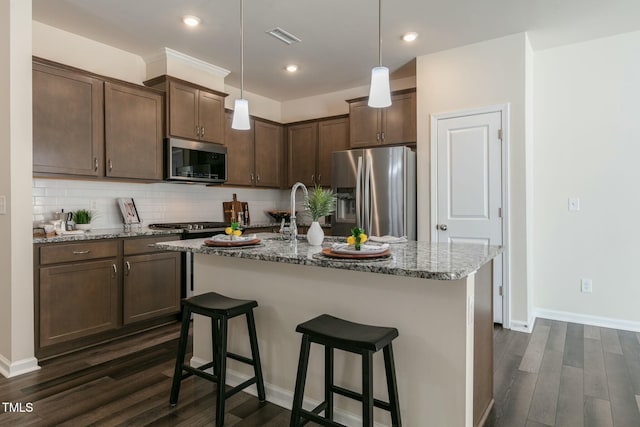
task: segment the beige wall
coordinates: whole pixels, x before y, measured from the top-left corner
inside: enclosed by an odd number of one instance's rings
[[[631,328],[640,329],[640,287],[637,282],[640,230],[638,225],[640,170],[637,163],[640,156],[640,126],[638,100],[640,92],[640,32],[625,34],[538,52],[535,58],[535,216],[534,263],[535,305],[546,317],[567,314],[588,317],[594,322],[610,319],[632,322]],[[583,294],[580,290],[580,278],[593,278],[593,294]],[[580,212],[568,212],[568,197],[580,197]]]
[[[274,121],[279,123],[283,123],[282,116],[282,103],[245,90],[243,96],[249,103],[249,111],[250,115]],[[240,98],[240,89],[232,86],[226,85],[224,89],[225,93],[229,94],[225,100],[225,108],[233,110],[234,108],[234,104],[236,99]]]
[[[430,208],[430,115],[508,103],[510,107],[509,163],[510,171],[509,183],[510,191],[510,236],[509,249],[511,260],[511,318],[522,325],[527,324],[531,315],[528,308],[527,235],[526,179],[525,168],[526,159],[525,98],[527,37],[523,33],[423,56],[417,58],[418,136],[417,152],[419,240],[429,240]]]
[[[31,177],[32,173],[31,66],[31,1],[0,0],[0,80],[1,93],[0,104],[0,194],[7,197],[7,215],[0,215],[0,313],[0,374],[11,376],[37,368],[33,344],[33,262],[31,238]]]

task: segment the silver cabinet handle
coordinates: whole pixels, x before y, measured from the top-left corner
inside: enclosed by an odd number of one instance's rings
[[[380,134],[378,131],[376,134],[376,141],[380,141]]]
[[[85,250],[81,251],[75,251],[71,252],[75,255],[79,255],[88,254],[90,253],[90,250]]]
[[[130,270],[131,272],[131,265],[129,261],[126,261],[125,264],[126,270],[125,275],[127,275],[128,277]]]
[[[154,243],[149,243],[151,244],[147,244],[147,247],[151,247],[154,248],[156,247]]]
[[[256,174],[256,179],[259,184],[260,181],[260,175],[258,174]]]
[[[437,229],[444,231],[446,231],[448,228],[446,224],[439,224],[438,226],[437,224]]]
[[[254,181],[254,175],[252,172],[250,175],[250,182],[253,183]]]
[[[314,184],[315,184],[315,174],[312,174],[311,177],[311,183]]]
[[[195,128],[195,132],[196,136],[200,136],[200,127],[196,125]]]
[[[117,266],[114,264],[112,264],[113,274],[114,272],[114,278],[116,274],[117,276]]]
[[[109,171],[112,171],[113,167],[113,163],[111,159],[109,159],[108,164]]]
[[[205,136],[205,128],[203,127],[201,127],[201,132],[200,136],[203,137]]]
[[[381,132],[381,140],[384,141],[385,139],[385,132]]]
[[[317,183],[320,184],[321,182],[321,174],[318,174]]]
[[[98,171],[98,168],[99,166],[97,157],[94,157],[94,171]]]

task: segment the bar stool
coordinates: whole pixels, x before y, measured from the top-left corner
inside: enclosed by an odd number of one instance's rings
[[[252,384],[256,384],[260,403],[265,400],[265,392],[259,354],[253,310],[258,305],[256,301],[229,298],[214,292],[210,292],[182,300],[183,313],[179,345],[172,385],[170,400],[172,407],[177,404],[181,380],[194,375],[207,379],[217,384],[216,407],[216,427],[222,427],[224,423],[224,415],[225,399],[230,397]],[[192,367],[184,362],[187,344],[191,312],[211,318],[212,332],[213,361],[197,368]],[[228,320],[241,315],[246,315],[252,359],[227,351],[227,340]],[[226,357],[254,366],[254,376],[228,391],[225,390],[226,376]],[[209,368],[213,368],[213,375],[203,371]]]
[[[373,406],[390,411],[393,427],[401,427],[399,403],[392,346],[392,340],[398,336],[398,330],[394,328],[365,325],[351,322],[325,314],[298,325],[295,331],[303,333],[290,425],[290,427],[298,427],[311,421],[324,426],[345,426],[333,421],[333,392],[363,402],[363,426],[373,427]],[[312,342],[325,346],[325,400],[310,412],[302,408],[310,347]],[[334,348],[362,355],[362,394],[334,385],[333,370],[333,352]],[[384,402],[373,398],[373,354],[381,349],[383,351],[389,402]],[[324,418],[318,414],[324,410]]]

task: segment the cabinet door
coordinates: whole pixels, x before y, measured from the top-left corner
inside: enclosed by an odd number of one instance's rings
[[[199,90],[173,81],[169,81],[169,111],[168,109],[169,135],[190,139],[199,139],[199,125],[198,114]]]
[[[224,143],[225,118],[224,109],[224,98],[215,94],[200,90],[199,93],[199,109],[198,111],[200,132],[201,130],[200,139],[207,142]]]
[[[254,123],[254,133],[256,186],[280,188],[282,183],[283,155],[283,135],[282,126],[277,125],[256,120]]]
[[[103,128],[103,81],[75,72],[34,63],[33,68],[33,171],[36,175],[40,173],[49,173],[91,176],[101,176],[103,172]]]
[[[176,313],[180,310],[180,288],[181,262],[180,253],[174,252],[164,252],[152,254],[125,257],[124,262],[123,309],[123,320],[125,325],[160,316]]]
[[[372,108],[368,107],[367,100],[350,103],[350,144],[351,148],[373,146],[378,144],[380,139],[380,129],[381,123],[380,119],[381,113],[380,109]]]
[[[417,141],[416,108],[416,101],[415,92],[392,95],[392,105],[384,109],[383,114],[382,136],[381,141],[384,144],[393,144],[412,143]]]
[[[292,186],[297,182],[301,182],[308,186],[314,185],[316,179],[317,145],[317,134],[318,124],[315,122],[288,126],[288,149],[287,153],[288,159],[288,186]]]
[[[106,260],[40,268],[39,295],[39,346],[43,347],[72,340],[117,328],[119,314],[118,269],[116,265],[116,258]]]
[[[232,120],[232,113],[227,113],[225,119],[226,123],[225,128],[225,145],[227,148],[227,179],[226,184],[237,185],[253,185],[255,180],[254,167],[254,124],[252,124],[250,130],[236,130],[231,128]]]
[[[105,132],[106,176],[124,178],[133,178],[151,180],[162,180],[163,157],[162,132],[162,96],[152,91],[106,82],[105,87]]]
[[[323,120],[318,122],[318,164],[316,182],[323,187],[331,187],[331,155],[334,151],[349,150],[349,118],[341,118],[337,119]]]

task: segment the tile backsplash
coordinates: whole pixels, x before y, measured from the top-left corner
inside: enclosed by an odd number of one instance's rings
[[[223,221],[222,201],[232,201],[233,192],[237,194],[238,200],[248,202],[252,223],[272,222],[266,211],[280,209],[288,209],[289,191],[273,189],[255,189],[167,183],[158,183],[146,184],[114,182],[49,179],[34,179],[32,188],[34,224],[51,220],[54,212],[62,210],[71,211],[83,208],[93,211],[96,215],[92,222],[94,229],[118,228],[122,226],[123,222],[116,198],[129,197],[134,199],[140,217],[144,225],[163,222],[196,221]]]

